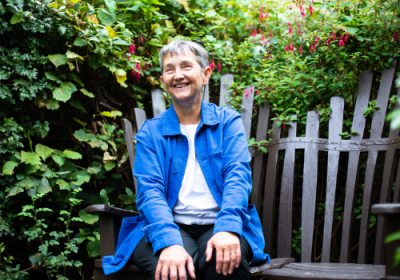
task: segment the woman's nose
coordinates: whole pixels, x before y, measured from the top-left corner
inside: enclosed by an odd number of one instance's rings
[[[175,77],[173,78],[178,79],[182,79],[184,78],[182,70],[179,68],[177,68],[175,72]]]

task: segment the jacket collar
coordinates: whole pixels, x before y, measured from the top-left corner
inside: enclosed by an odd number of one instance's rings
[[[179,121],[175,109],[172,103],[169,109],[165,113],[165,115],[162,136],[182,135],[180,128]],[[203,124],[206,125],[214,125],[220,123],[216,116],[215,111],[211,110],[210,106],[202,100],[201,107],[201,120],[199,124],[200,128]]]

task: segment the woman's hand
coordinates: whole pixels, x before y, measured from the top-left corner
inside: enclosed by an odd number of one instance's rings
[[[209,240],[207,244],[206,255],[206,261],[209,262],[212,258],[213,249],[216,248],[216,270],[219,275],[222,272],[225,275],[233,273],[234,268],[238,268],[240,264],[241,260],[241,254],[240,241],[237,235],[233,233],[229,232],[218,232]]]
[[[168,280],[168,274],[171,280],[187,280],[185,267],[187,266],[190,277],[194,279],[196,278],[194,265],[191,257],[182,246],[178,245],[173,245],[163,249],[160,255],[156,270],[155,276],[155,280]]]

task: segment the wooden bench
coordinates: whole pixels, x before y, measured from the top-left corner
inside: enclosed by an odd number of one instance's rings
[[[271,141],[267,144],[268,154],[258,153],[254,148],[250,148],[253,158],[253,191],[250,199],[261,215],[266,244],[265,252],[272,253],[276,243],[276,257],[271,263],[249,268],[252,277],[268,279],[378,279],[385,275],[383,241],[385,234],[386,216],[389,215],[388,232],[393,232],[400,220],[400,205],[379,205],[374,211],[380,215],[377,223],[374,261],[375,265],[366,265],[366,255],[371,203],[372,186],[379,152],[386,151],[385,162],[380,192],[380,203],[391,202],[393,181],[395,182],[393,202],[400,202],[400,170],[399,157],[396,151],[400,149],[399,130],[390,131],[388,138],[382,138],[382,134],[389,97],[393,84],[396,66],[396,61],[392,61],[389,69],[383,71],[376,104],[381,108],[374,112],[369,139],[363,139],[366,122],[362,110],[367,107],[371,93],[373,77],[372,71],[364,71],[361,76],[353,120],[352,131],[358,131],[358,135],[352,135],[349,140],[341,140],[344,100],[340,97],[332,97],[330,104],[332,111],[329,121],[329,139],[319,137],[319,115],[313,111],[307,113],[305,137],[297,137],[297,122],[292,122],[288,130],[288,137],[281,138],[281,128],[277,126],[278,119],[273,122]],[[118,233],[122,218],[137,215],[138,213],[103,205],[88,206],[86,212],[100,215],[101,256],[114,255]],[[345,200],[342,224],[340,256],[340,263],[331,263],[331,248],[339,158],[342,153],[348,153],[348,162]],[[327,152],[327,167],[325,213],[320,262],[311,263],[315,227],[318,160],[318,152]],[[299,150],[304,150],[301,221],[301,263],[294,263],[292,256],[292,228],[295,156]],[[368,153],[365,176],[357,264],[349,264],[350,243],[354,217],[353,213],[357,181],[361,176],[359,169],[361,153]],[[146,119],[144,110],[135,108],[135,120],[133,128],[129,120],[122,119],[131,167],[133,168],[135,158],[134,135]],[[132,264],[128,264],[124,269],[114,274],[104,276],[100,260],[95,260],[95,280],[106,279],[148,279],[146,275]],[[267,132],[271,115],[269,102],[260,105],[256,135],[256,141],[267,140]],[[243,98],[241,115],[246,129],[246,136],[250,138],[251,120],[254,92],[249,86],[249,96]],[[155,116],[165,111],[165,101],[160,90],[152,90],[153,115]],[[228,74],[221,77],[220,104],[228,104],[227,98],[231,94],[228,90],[229,84],[233,82],[233,76]],[[285,151],[281,183],[277,184],[279,167],[278,158],[280,151]],[[400,270],[386,268],[389,279],[400,279]],[[204,100],[209,101],[208,90],[206,88]],[[276,203],[279,190],[279,207]],[[134,177],[135,189],[138,183]],[[396,96],[400,98],[400,89]],[[277,233],[274,227],[277,223]]]

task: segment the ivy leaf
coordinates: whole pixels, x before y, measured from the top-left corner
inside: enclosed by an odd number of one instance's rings
[[[123,69],[118,69],[115,73],[118,84],[119,83],[125,87],[127,87],[123,85],[124,83],[127,79],[126,75],[126,71],[122,70]]]
[[[83,88],[79,90],[85,95],[91,98],[94,98],[95,97],[93,93],[87,91],[87,90]]]
[[[90,133],[88,133],[82,129],[75,131],[74,136],[74,137],[80,141],[84,141],[84,142],[92,140],[96,140],[96,138],[94,134]]]
[[[28,152],[22,151],[21,154],[21,162],[24,162],[28,164],[36,165],[40,165],[41,161],[39,155],[33,152]]]
[[[68,63],[68,61],[67,57],[63,54],[56,54],[52,55],[48,55],[48,59],[57,67]]]
[[[21,187],[16,186],[12,188],[9,192],[7,196],[7,197],[12,196],[13,196],[24,191]]]
[[[46,146],[39,144],[37,144],[35,148],[36,153],[45,161],[50,154],[51,156],[51,154],[54,150]]]
[[[101,115],[108,117],[122,116],[122,112],[118,111],[114,110],[116,111],[114,111],[108,112],[110,111],[105,111],[101,112]]]
[[[69,104],[74,107],[80,110],[85,113],[87,113],[83,105],[79,100],[73,99],[69,101]]]
[[[95,223],[99,220],[99,216],[97,215],[90,214],[86,213],[85,209],[82,209],[79,213],[80,218],[86,223],[91,225]]]
[[[97,240],[94,242],[91,241],[86,244],[86,246],[87,252],[89,257],[92,258],[100,256],[100,242],[101,241]]]
[[[19,162],[13,161],[8,161],[3,167],[2,171],[4,175],[10,175],[14,174],[14,171],[13,171],[15,167],[19,165]]]
[[[18,12],[19,13],[15,13],[12,17],[10,21],[10,24],[15,24],[20,22],[21,20],[22,22],[22,13]]]
[[[93,165],[88,168],[88,173],[91,174],[97,174],[101,171],[102,167],[101,165]]]
[[[116,4],[115,0],[105,0],[104,2],[107,8],[107,10],[111,13],[109,14],[113,14],[114,16],[116,8]]]
[[[57,186],[58,184],[60,188],[60,190],[68,190],[70,189],[70,185],[65,181],[61,179],[57,179],[56,182]]]
[[[62,153],[64,154],[66,158],[73,159],[82,159],[82,155],[79,153],[68,150],[66,150]]]
[[[112,14],[111,14],[103,9],[102,9],[97,12],[98,17],[103,24],[106,25],[112,26],[113,24],[116,20],[116,16]]]
[[[104,165],[105,169],[108,171],[114,168],[115,166],[115,162],[113,161],[107,161]]]
[[[77,37],[73,43],[73,45],[80,47],[84,46],[86,45],[86,41],[81,38]]]
[[[70,73],[69,76],[72,80],[76,81],[81,87],[84,87],[84,85],[80,78],[79,77],[76,73]]]
[[[68,50],[66,54],[66,57],[69,59],[74,59],[80,57],[79,55],[75,53]]]
[[[45,72],[45,75],[47,79],[54,81],[59,81],[58,77],[52,72]]]
[[[69,100],[71,97],[72,93],[76,91],[77,90],[74,84],[70,82],[65,82],[61,84],[60,87],[53,90],[53,96],[56,100],[65,102]]]
[[[60,166],[64,165],[64,164],[66,160],[66,158],[64,156],[56,155],[52,155],[52,159]]]
[[[55,110],[59,109],[60,106],[58,101],[56,99],[52,98],[50,100],[46,100],[45,105],[47,109],[51,110]]]
[[[45,177],[43,177],[40,182],[39,186],[37,190],[37,193],[41,194],[45,194],[52,191],[52,189],[47,178]]]

